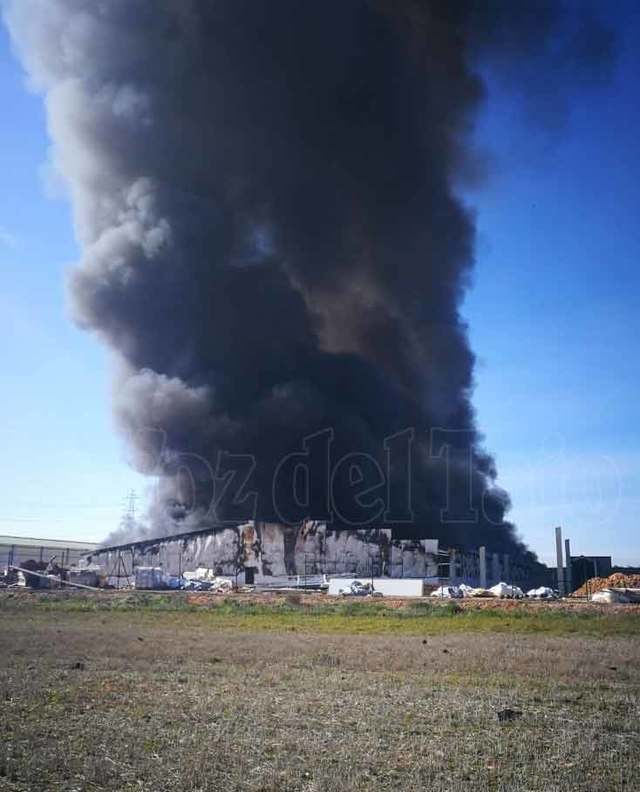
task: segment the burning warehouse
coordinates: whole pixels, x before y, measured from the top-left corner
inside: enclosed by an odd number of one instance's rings
[[[101,567],[114,586],[133,580],[137,566],[159,567],[166,575],[179,577],[198,568],[211,568],[217,575],[234,577],[244,583],[271,584],[291,578],[323,575],[434,578],[438,575],[438,540],[393,540],[391,529],[335,530],[320,522],[308,521],[296,526],[256,521],[237,526],[221,525],[192,532],[101,548],[90,555],[91,562]]]
[[[228,577],[240,584],[254,584],[265,587],[291,584],[292,579],[303,585],[319,577],[353,577],[387,579],[409,578],[434,583],[443,580],[484,585],[496,583],[506,577],[521,582],[528,580],[533,571],[531,565],[523,565],[506,554],[488,553],[484,547],[473,550],[449,549],[440,546],[437,539],[396,539],[389,528],[338,530],[318,521],[305,521],[297,525],[253,521],[236,526],[224,524],[189,532],[102,547],[93,552],[87,559],[101,569],[101,574],[115,587],[134,585],[139,569],[156,569],[164,584],[171,579],[178,581],[200,569],[208,569],[214,576]]]
[[[243,0],[79,4],[55,0],[51,14],[36,2],[16,3],[10,23],[36,85],[47,92],[58,166],[70,183],[83,259],[69,277],[75,319],[109,345],[119,365],[114,391],[117,422],[130,443],[135,469],[160,480],[157,502],[151,507],[148,536],[167,536],[204,526],[227,547],[233,532],[214,529],[215,521],[239,524],[254,516],[265,524],[327,518],[325,474],[330,470],[333,504],[347,526],[393,528],[395,516],[351,513],[352,465],[343,462],[357,455],[362,492],[374,492],[385,469],[391,504],[410,491],[410,509],[402,509],[403,539],[420,542],[432,538],[456,547],[485,547],[524,558],[528,554],[507,518],[510,497],[497,485],[494,461],[482,446],[471,401],[474,361],[461,308],[474,260],[475,219],[455,189],[461,178],[482,171],[472,142],[473,120],[486,93],[476,62],[540,44],[543,52],[556,15],[548,9],[539,27],[515,5],[435,2],[259,2]],[[307,451],[317,464],[302,514],[291,486],[276,487],[283,462]],[[211,497],[211,481],[231,474],[248,479],[256,500],[246,514],[237,514],[237,499]],[[292,568],[292,536],[284,530],[275,556]],[[187,466],[193,488],[186,507],[178,473]],[[323,534],[332,553],[349,543],[330,531]],[[268,566],[268,529],[255,530]],[[169,503],[183,509],[178,530]],[[133,537],[120,536],[109,544],[127,545]]]

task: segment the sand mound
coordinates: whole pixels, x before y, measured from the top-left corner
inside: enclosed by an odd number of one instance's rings
[[[637,574],[625,575],[621,573],[615,573],[606,578],[598,577],[593,578],[587,581],[574,592],[574,596],[585,596],[609,588],[640,588],[640,575]]]

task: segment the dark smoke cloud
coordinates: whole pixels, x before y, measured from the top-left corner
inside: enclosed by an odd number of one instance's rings
[[[107,342],[122,363],[114,398],[119,423],[132,439],[137,467],[161,472],[162,484],[153,512],[152,533],[200,526],[210,494],[204,465],[195,471],[197,509],[183,508],[178,471],[185,452],[215,465],[219,453],[255,455],[257,465],[250,484],[258,493],[256,517],[274,518],[271,487],[274,469],[285,454],[301,449],[304,436],[332,427],[334,461],[350,451],[366,452],[383,464],[383,439],[415,426],[412,475],[414,520],[403,532],[465,544],[486,543],[496,550],[524,550],[504,516],[510,501],[496,485],[493,460],[481,450],[470,399],[474,360],[459,309],[474,260],[474,217],[452,191],[455,177],[474,166],[469,137],[486,90],[475,68],[483,58],[516,75],[530,63],[545,65],[531,89],[554,82],[560,64],[571,63],[572,74],[592,72],[608,55],[607,35],[574,7],[563,13],[555,3],[370,0],[109,0],[15,0],[6,7],[9,27],[36,86],[45,93],[57,161],[70,187],[83,256],[70,281],[76,319]],[[449,503],[444,460],[433,458],[428,432],[443,427],[453,448],[474,449],[471,473],[461,454],[451,453]],[[467,514],[471,504],[479,512],[476,522],[443,521],[442,510]],[[323,487],[311,488],[310,517],[323,511]],[[228,518],[232,508],[222,502],[207,519]],[[391,475],[396,486],[404,485],[402,465]]]

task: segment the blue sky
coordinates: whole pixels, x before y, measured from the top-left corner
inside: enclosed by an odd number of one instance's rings
[[[128,489],[135,488],[142,496],[146,483],[125,465],[123,446],[113,430],[109,400],[109,357],[95,339],[77,329],[66,317],[64,280],[66,270],[77,257],[71,214],[60,185],[55,184],[47,166],[49,147],[42,98],[26,91],[22,71],[11,53],[6,31],[0,26],[0,96],[6,114],[0,128],[0,169],[4,184],[0,196],[0,351],[5,369],[2,381],[3,453],[0,457],[0,478],[4,495],[0,512],[0,534],[100,540],[117,524]]]
[[[560,523],[572,540],[575,553],[612,554],[619,563],[640,563],[640,428],[637,421],[640,374],[638,297],[640,293],[640,151],[638,147],[640,63],[637,42],[640,8],[631,4],[618,28],[620,52],[611,81],[573,96],[563,129],[547,129],[533,122],[509,93],[494,84],[477,133],[480,144],[492,152],[493,166],[488,183],[466,197],[478,211],[478,266],[464,309],[478,361],[475,403],[487,446],[496,456],[501,485],[510,492],[514,506],[512,514],[523,536],[545,560],[552,560],[552,527]]]
[[[561,523],[576,553],[612,554],[618,563],[640,563],[640,437],[637,402],[640,381],[638,295],[640,291],[640,153],[638,148],[640,56],[634,50],[639,12],[629,11],[621,29],[620,55],[611,81],[576,96],[562,130],[547,130],[533,122],[507,91],[492,83],[488,103],[477,130],[478,143],[491,151],[493,163],[488,181],[481,188],[467,189],[466,200],[477,210],[478,260],[473,286],[463,308],[478,361],[475,402],[487,449],[496,456],[500,484],[512,494],[512,516],[523,537],[546,562],[553,557],[553,526]],[[0,128],[0,167],[5,184],[0,196],[0,346],[5,372],[2,384],[4,454],[0,458],[0,474],[5,494],[0,512],[0,533],[100,540],[117,524],[127,492],[134,487],[143,501],[148,482],[127,467],[125,447],[111,425],[109,356],[97,340],[75,328],[66,317],[64,273],[77,257],[69,205],[47,166],[49,145],[42,99],[26,91],[22,71],[11,53],[5,30],[0,31],[0,98],[9,112]]]

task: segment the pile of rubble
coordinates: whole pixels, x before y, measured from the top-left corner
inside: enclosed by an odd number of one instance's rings
[[[56,556],[54,556],[47,562],[30,559],[23,561],[21,566],[9,565],[0,578],[0,588],[26,587],[32,589],[58,589],[65,586],[84,588],[95,588],[106,585],[106,577],[100,567],[86,563],[70,567],[62,567],[55,562]]]
[[[212,569],[201,567],[192,572],[186,571],[180,576],[174,576],[166,575],[161,567],[136,567],[135,572],[135,588],[141,590],[160,590],[164,589],[194,591],[211,591],[217,593],[227,593],[233,590],[233,581],[229,578],[221,577]]]
[[[339,595],[342,596],[367,597],[380,597],[384,595],[380,592],[375,590],[374,585],[370,581],[365,582],[358,580],[353,580],[349,585],[339,589]]]
[[[621,573],[615,573],[607,578],[596,577],[588,580],[573,593],[573,596],[582,597],[587,596],[610,589],[626,588],[633,589],[640,589],[640,575],[636,574],[625,575]]]
[[[577,597],[589,597],[593,602],[604,603],[640,603],[640,574],[631,574],[614,573],[607,578],[596,577],[588,580],[570,596]]]

